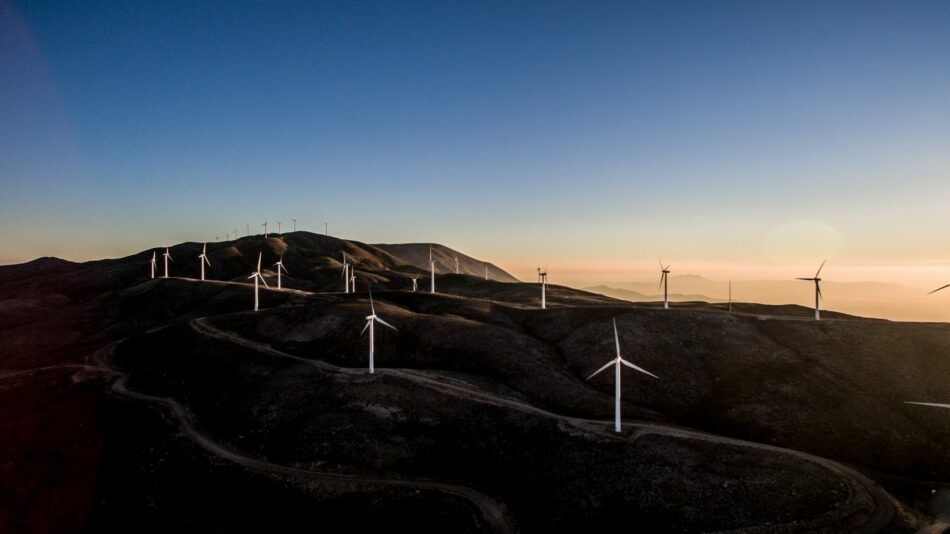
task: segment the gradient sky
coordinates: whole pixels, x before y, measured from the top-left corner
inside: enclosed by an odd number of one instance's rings
[[[249,223],[256,232],[263,220],[298,218],[300,228],[319,232],[328,220],[331,234],[367,242],[436,241],[496,263],[529,280],[535,264],[548,264],[555,284],[652,276],[658,255],[682,271],[714,276],[806,276],[827,256],[827,276],[842,279],[905,279],[925,285],[950,278],[950,2],[696,2],[605,3],[515,2],[38,2],[0,0],[0,264],[53,255],[76,260],[120,256],[163,244],[209,240]]]

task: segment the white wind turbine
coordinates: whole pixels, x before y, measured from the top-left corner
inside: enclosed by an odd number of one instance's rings
[[[459,261],[458,257],[455,257],[455,274],[460,274],[459,265]]]
[[[822,297],[820,287],[820,283],[822,279],[819,276],[821,271],[826,261],[825,259],[822,263],[814,277],[808,278],[797,278],[797,280],[808,281],[813,281],[815,284],[815,320],[820,320],[820,301]]]
[[[284,266],[282,261],[283,255],[281,255],[279,261],[274,264],[277,268],[277,280],[278,282],[277,287],[278,291],[282,289],[281,278],[281,269],[285,272],[289,273]]]
[[[168,278],[169,273],[168,268],[168,261],[170,260],[174,261],[173,260],[170,255],[169,250],[167,247],[164,253],[163,252],[164,260],[164,278]]]
[[[489,278],[488,271],[488,266],[486,263],[485,268],[485,279],[487,282]]]
[[[267,221],[266,218],[264,222],[262,225],[264,229],[264,236],[265,240],[268,236],[267,227]]]
[[[586,379],[589,380],[612,365],[615,365],[615,432],[621,432],[621,365],[625,365],[635,370],[653,377],[658,378],[657,376],[633,364],[628,362],[621,357],[618,332],[615,319],[613,319],[613,325],[615,337],[616,352],[617,356],[592,374]]]
[[[155,278],[156,266],[156,251],[153,250],[153,255],[150,261],[151,280]]]
[[[412,291],[415,292],[417,291],[418,287],[418,281],[416,277],[414,275],[412,278]]]
[[[201,280],[205,282],[205,262],[210,268],[210,264],[211,265],[206,253],[206,242],[203,246],[202,252],[199,256],[199,263],[201,267]]]
[[[292,218],[293,227],[293,231],[296,232],[296,224],[297,220],[296,218]]]
[[[278,226],[278,234],[282,234],[281,229],[281,227],[282,221],[276,221]]]
[[[430,244],[429,249],[429,258],[430,268],[431,286],[430,293],[435,294],[436,291],[435,286],[435,263],[432,257],[432,248]]]
[[[369,328],[369,370],[370,374],[374,374],[374,324],[377,320],[383,325],[397,331],[397,329],[376,315],[370,288],[369,294],[371,305],[371,315],[366,317],[366,324],[361,334],[362,336]]]
[[[269,290],[269,287],[266,282],[261,273],[261,254],[259,251],[259,258],[257,264],[257,270],[247,278],[254,279],[254,311],[258,311],[259,307],[259,282],[263,283]]]
[[[661,268],[661,278],[659,287],[662,287],[664,292],[664,309],[669,309],[668,292],[668,278],[670,266],[663,266],[662,261],[658,260],[659,264]]]
[[[246,224],[246,234],[247,236],[251,235],[249,234],[250,230],[249,229],[249,224]]]

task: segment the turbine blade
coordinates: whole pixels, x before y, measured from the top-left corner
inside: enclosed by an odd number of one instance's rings
[[[379,317],[377,315],[376,319],[378,322],[394,330],[398,330],[396,328]]]
[[[666,274],[661,272],[661,276],[660,281],[658,286],[658,290],[662,288],[664,279],[666,275]]]
[[[820,283],[816,281],[816,289],[819,299],[822,299],[823,301],[823,298],[820,287]]]
[[[928,293],[929,294],[927,295],[932,294],[947,288],[950,287],[950,284],[943,286]]]
[[[208,256],[204,256],[204,260],[210,268],[211,265],[210,260],[206,257]]]
[[[827,260],[824,260],[816,273],[815,278],[819,278],[817,277],[819,276],[821,271]]]
[[[813,281],[816,279],[812,278],[796,278],[796,280],[809,281]]]
[[[259,275],[258,274],[258,273],[255,273],[251,275],[247,278],[250,279],[256,278],[254,277]]]
[[[950,409],[950,404],[931,403],[923,402],[917,402],[905,401],[906,404],[909,404],[925,406],[936,407]]]
[[[371,288],[369,288],[369,297],[371,305],[372,315],[375,315],[375,311],[374,304],[372,297]]]
[[[269,286],[263,276],[258,273],[258,275],[265,286],[265,287],[269,289]]]
[[[633,364],[626,361],[621,358],[620,363],[640,372],[646,374],[655,378],[659,378],[659,377]]]
[[[362,330],[360,335],[363,335],[369,327],[370,326],[371,318],[369,321],[368,319],[363,329]]]
[[[261,270],[261,265],[262,253],[259,252],[259,258],[257,264],[257,271],[260,272]]]
[[[620,353],[619,336],[615,319],[613,319],[612,318],[615,337],[616,352],[618,359],[621,355]]]
[[[282,268],[285,273],[289,274],[289,271],[284,267],[282,263],[281,262],[280,268]]]
[[[616,363],[616,359],[613,359],[596,371],[589,376],[588,375],[587,380],[595,376]]]

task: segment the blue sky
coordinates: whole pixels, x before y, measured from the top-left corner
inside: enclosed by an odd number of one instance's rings
[[[0,264],[51,254],[78,260],[123,255],[160,244],[209,240],[249,223],[299,218],[301,228],[318,231],[327,220],[332,234],[369,242],[438,241],[521,272],[536,263],[559,264],[582,280],[600,269],[625,274],[662,256],[698,272],[724,265],[768,266],[817,263],[827,254],[839,265],[950,265],[950,209],[950,2],[784,2],[518,3],[375,3],[35,2],[0,0]]]

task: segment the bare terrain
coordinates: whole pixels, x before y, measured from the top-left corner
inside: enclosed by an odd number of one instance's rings
[[[209,245],[211,282],[196,281],[200,243],[173,246],[172,278],[147,279],[151,250],[126,258],[77,264],[51,259],[0,268],[0,436],[0,530],[282,532],[302,523],[330,533],[392,528],[429,532],[573,532],[615,527],[646,531],[849,532],[908,532],[941,525],[940,503],[950,489],[950,412],[905,404],[909,400],[950,402],[950,324],[878,321],[830,312],[816,323],[807,307],[746,304],[683,302],[666,311],[657,303],[632,303],[560,286],[549,286],[547,310],[539,310],[539,285],[519,282],[493,265],[484,281],[484,263],[438,245],[437,295],[430,295],[419,245],[368,245],[297,231],[265,240],[260,235]],[[613,356],[611,319],[616,318],[624,357],[660,376],[656,379],[624,370],[622,434],[612,432],[613,382],[610,372],[584,379]],[[259,251],[268,266],[284,255],[286,291],[262,291],[262,311],[250,312],[253,288],[245,282]],[[399,330],[376,329],[376,374],[367,372],[367,338],[360,336],[371,286],[377,313]],[[355,266],[358,293],[342,294],[342,251]],[[411,277],[420,277],[420,292],[411,292]],[[453,275],[456,255],[465,266]]]

